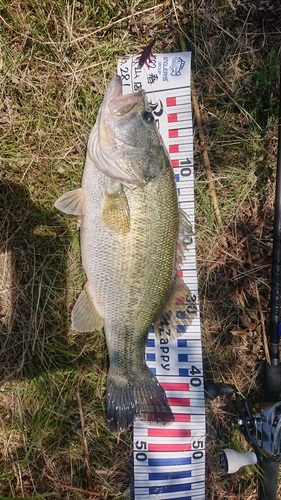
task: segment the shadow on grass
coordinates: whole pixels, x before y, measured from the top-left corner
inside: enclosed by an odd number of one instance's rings
[[[27,189],[23,185],[0,182],[0,385],[7,381],[1,394],[0,411],[6,416],[1,436],[5,447],[9,452],[0,458],[1,478],[0,491],[7,499],[20,497],[37,498],[55,494],[57,499],[84,498],[89,486],[87,479],[89,474],[84,457],[86,450],[90,457],[91,473],[95,483],[94,498],[101,498],[106,490],[108,499],[124,498],[118,491],[126,489],[132,476],[131,451],[131,434],[129,433],[116,445],[116,438],[106,430],[104,410],[104,392],[107,357],[103,332],[92,335],[81,335],[73,342],[68,335],[69,331],[67,263],[70,245],[70,232],[58,216],[47,212],[32,202]],[[14,471],[20,469],[22,481],[18,482],[17,475]],[[16,379],[24,379],[24,385],[15,383]],[[87,438],[83,430],[90,429]],[[13,444],[9,439],[13,434]]]
[[[67,347],[67,325],[68,321],[66,308],[67,298],[67,258],[70,236],[66,226],[54,216],[32,202],[27,189],[19,184],[0,182],[0,354],[1,359],[0,374],[0,383],[17,375],[31,375],[61,364],[64,360],[59,350]]]

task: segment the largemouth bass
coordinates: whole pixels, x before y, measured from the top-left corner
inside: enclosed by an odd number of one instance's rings
[[[182,260],[186,235],[190,236],[190,226],[183,213],[179,211],[173,171],[166,151],[158,131],[144,91],[122,96],[121,77],[115,76],[107,90],[95,124],[89,136],[86,159],[81,188],[65,193],[56,201],[55,206],[66,213],[82,216],[81,233],[81,245],[82,263],[87,276],[87,282],[73,309],[72,316],[72,327],[79,332],[95,331],[104,327],[110,362],[107,384],[106,407],[107,424],[110,431],[116,433],[127,430],[136,417],[145,421],[172,422],[173,416],[164,391],[147,366],[145,360],[145,346],[150,326],[154,322],[157,335],[176,336],[176,312],[186,322],[191,320],[185,305],[191,293],[177,273],[177,268]]]

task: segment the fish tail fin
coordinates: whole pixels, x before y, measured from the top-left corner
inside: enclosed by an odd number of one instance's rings
[[[133,382],[122,378],[121,382],[117,377],[108,376],[107,385],[106,408],[107,425],[110,432],[115,433],[125,432],[133,423],[135,417],[144,421],[159,423],[171,423],[174,419],[173,414],[167,400],[165,392],[155,377],[147,369],[147,374],[144,378],[141,374],[138,381],[137,377]]]
[[[164,390],[159,383],[156,377],[148,370],[149,376],[144,381],[144,382],[135,388],[136,397],[138,404],[137,418],[144,421],[159,423],[170,423],[174,421],[174,417],[170,407]]]
[[[122,378],[121,382],[118,377],[112,378],[109,373],[107,380],[106,409],[106,413],[107,425],[110,432],[115,433],[119,433],[125,431],[132,425],[136,411],[136,403],[134,395],[134,387]]]

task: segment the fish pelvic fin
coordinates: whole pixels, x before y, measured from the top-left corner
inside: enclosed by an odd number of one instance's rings
[[[117,183],[114,191],[106,193],[104,196],[102,211],[102,221],[104,225],[112,230],[117,234],[124,235],[128,233],[130,229],[130,214],[128,202],[125,192],[121,183]]]
[[[78,215],[82,215],[84,211],[84,192],[82,188],[77,188],[79,189],[72,190],[65,193],[55,202],[54,206],[59,210],[67,214]]]
[[[167,400],[165,392],[157,380],[147,368],[147,372],[146,377],[140,376],[140,378],[136,377],[134,381],[130,381],[123,378],[114,377],[109,373],[107,381],[106,412],[107,425],[110,432],[115,433],[125,432],[133,423],[135,418],[143,421],[166,424],[174,421],[173,414]]]
[[[91,332],[95,330],[99,330],[103,327],[104,323],[103,319],[97,310],[90,292],[89,287],[89,283],[87,282],[76,303],[73,309],[72,314],[72,328],[79,332]]]

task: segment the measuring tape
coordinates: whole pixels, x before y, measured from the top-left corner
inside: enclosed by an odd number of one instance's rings
[[[149,367],[164,389],[175,419],[173,423],[167,426],[153,425],[137,420],[134,424],[134,500],[152,499],[165,500],[205,500],[205,417],[203,371],[201,338],[199,313],[190,326],[182,324],[182,318],[177,326],[180,337],[172,342],[168,339],[155,339],[152,326],[146,345],[146,360]],[[117,71],[122,78],[123,94],[145,89],[157,125],[169,154],[174,171],[178,194],[179,205],[188,216],[190,222],[194,228],[194,184],[193,143],[190,80],[191,53],[176,53],[172,54],[158,54],[152,57],[148,67],[139,68],[137,56],[125,57],[119,61]],[[194,236],[189,241],[187,254],[179,272],[191,291],[191,302],[185,306],[193,308],[197,305],[198,290]]]

